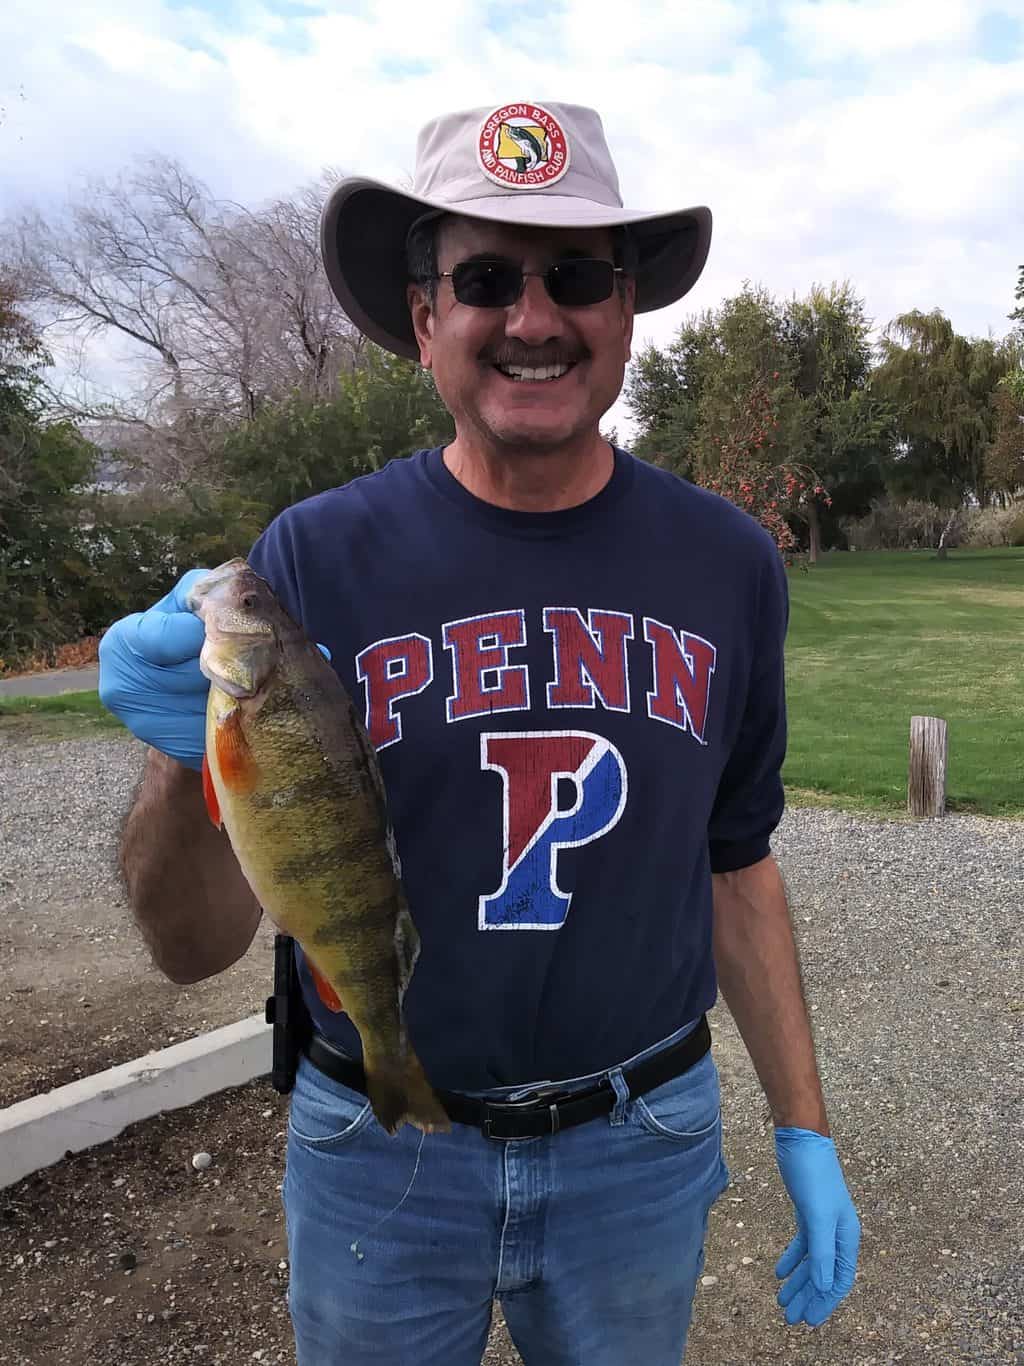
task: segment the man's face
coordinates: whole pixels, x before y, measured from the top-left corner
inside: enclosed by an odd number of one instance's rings
[[[617,285],[608,300],[592,305],[560,308],[549,296],[544,279],[528,275],[521,297],[509,307],[481,308],[457,302],[450,277],[439,281],[433,310],[421,290],[410,286],[409,297],[422,363],[431,370],[441,397],[462,431],[469,426],[490,445],[523,451],[555,450],[576,437],[597,429],[598,421],[618,397],[630,352],[633,318],[633,283],[629,280],[624,298]],[[437,243],[438,272],[450,271],[456,264],[474,258],[507,259],[528,272],[540,272],[556,261],[579,256],[613,260],[611,231],[604,229],[530,229],[449,216],[439,224]],[[555,365],[569,368],[557,377],[540,380],[513,378],[508,367],[542,368]]]

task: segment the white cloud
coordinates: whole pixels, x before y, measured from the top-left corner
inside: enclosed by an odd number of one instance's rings
[[[561,48],[574,68],[603,70],[650,61],[669,67],[677,74],[699,72],[710,64],[728,57],[736,42],[748,28],[757,7],[739,0],[688,0],[683,4],[670,4],[660,0],[632,0],[628,7],[605,8],[591,0],[568,0],[554,22],[561,38]],[[523,33],[523,47],[544,50],[547,33],[541,30],[539,43],[530,43],[531,33]]]
[[[893,54],[921,53],[931,48],[967,43],[984,9],[975,0],[862,0],[801,0],[782,6],[782,17],[789,38],[820,60],[841,61],[853,57],[872,62]]]
[[[782,296],[848,277],[880,325],[907,307],[942,308],[964,332],[1005,334],[1023,242],[1019,142],[1024,120],[1024,43],[995,62],[982,40],[985,23],[1024,20],[1024,0],[858,0],[755,0],[636,1],[611,13],[587,0],[503,7],[463,0],[425,9],[421,0],[394,0],[361,7],[332,1],[290,9],[247,1],[232,28],[212,10],[171,8],[164,0],[49,0],[45,26],[36,0],[10,0],[0,14],[0,49],[15,55],[16,81],[0,88],[1,208],[29,196],[54,205],[82,172],[111,174],[136,154],[157,150],[177,156],[220,193],[254,203],[288,191],[328,164],[394,181],[412,174],[416,132],[437,111],[525,98],[586,103],[600,109],[627,203],[653,210],[706,202],[715,215],[715,234],[706,274],[681,305],[637,319],[637,341],[667,342],[686,313],[713,307],[750,277]]]

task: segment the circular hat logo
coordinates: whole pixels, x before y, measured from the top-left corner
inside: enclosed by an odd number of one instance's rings
[[[500,186],[515,189],[538,189],[551,185],[560,179],[569,167],[570,155],[565,133],[555,117],[541,106],[523,103],[504,105],[494,110],[482,124],[478,141],[478,161],[485,175]]]

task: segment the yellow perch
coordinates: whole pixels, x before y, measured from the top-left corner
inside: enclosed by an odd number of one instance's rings
[[[333,669],[277,601],[265,581],[239,557],[212,571],[193,586],[189,605],[203,620],[206,636],[199,663],[210,682],[203,784],[212,819],[226,830],[243,873],[269,918],[302,946],[322,1002],[334,1011],[346,1010],[361,1036],[369,1099],[377,1119],[392,1134],[406,1121],[425,1131],[448,1130],[451,1125],[407,1037],[401,1004],[419,952],[419,938],[406,901],[377,758],[358,713]]]

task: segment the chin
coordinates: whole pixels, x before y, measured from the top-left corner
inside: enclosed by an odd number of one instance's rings
[[[563,451],[571,439],[571,435],[549,436],[532,433],[531,434],[513,435],[499,438],[499,443],[509,451],[522,455],[557,455]]]
[[[571,425],[518,422],[486,423],[484,429],[490,437],[500,445],[515,450],[534,453],[555,452],[590,430],[590,424]]]

